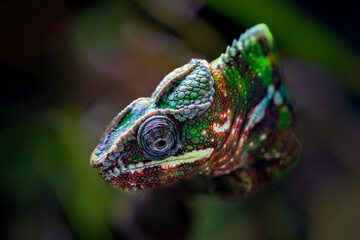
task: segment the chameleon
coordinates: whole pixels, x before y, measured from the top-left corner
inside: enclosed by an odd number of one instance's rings
[[[282,82],[278,57],[275,49],[273,37],[267,25],[262,23],[249,29],[227,47],[226,52],[212,62],[201,59],[192,59],[186,64],[174,70],[164,77],[150,98],[140,98],[132,102],[113,119],[106,129],[99,143],[91,155],[90,164],[98,170],[106,182],[122,190],[133,190],[148,189],[200,175],[205,177],[211,191],[222,196],[230,196],[245,197],[250,196],[266,185],[273,182],[282,176],[297,163],[300,155],[300,144],[292,130],[294,124],[295,114],[287,91]]]

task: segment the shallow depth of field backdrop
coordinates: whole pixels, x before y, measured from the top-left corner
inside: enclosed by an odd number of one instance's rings
[[[321,1],[251,0],[247,1],[213,0],[206,1],[128,0],[124,1],[108,0],[81,1],[77,0],[2,0],[0,4],[0,110],[1,198],[0,239],[208,239],[360,239],[360,29],[359,4],[348,0],[324,5]],[[212,60],[219,56],[232,41],[248,28],[260,22],[267,23],[272,31],[281,58],[285,80],[292,94],[298,114],[296,130],[303,147],[303,155],[297,167],[277,183],[268,187],[253,197],[242,201],[227,201],[214,196],[199,195],[189,199],[183,209],[171,209],[166,197],[158,200],[165,208],[150,210],[154,216],[141,224],[146,228],[138,228],[134,217],[136,210],[148,193],[129,194],[118,191],[105,184],[97,172],[89,166],[89,157],[107,123],[134,98],[149,96],[163,77],[170,71],[196,57]],[[165,222],[157,222],[158,216],[173,211]]]

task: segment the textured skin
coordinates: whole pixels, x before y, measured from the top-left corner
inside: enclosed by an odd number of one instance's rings
[[[240,36],[240,40],[235,40],[219,58],[210,63],[205,60],[194,59],[182,67],[176,69],[165,77],[150,98],[143,98],[136,100],[116,116],[108,127],[91,157],[91,165],[97,168],[108,183],[122,189],[145,189],[173,182],[196,175],[204,175],[208,177],[210,188],[217,193],[226,196],[249,196],[266,184],[275,181],[296,163],[299,157],[299,144],[291,129],[293,121],[293,111],[285,90],[282,85],[277,58],[275,54],[272,35],[265,24],[259,24]],[[170,128],[178,140],[168,156],[157,159],[148,156],[141,141],[144,137],[139,129],[147,119],[159,116],[166,118],[166,123],[173,122]]]

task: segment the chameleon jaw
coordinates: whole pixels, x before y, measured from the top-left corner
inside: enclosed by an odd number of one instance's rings
[[[209,158],[214,150],[213,148],[206,148],[208,149],[197,150],[190,152],[177,156],[172,156],[168,158],[161,161],[145,163],[132,164],[125,167],[121,162],[115,167],[102,170],[100,168],[99,170],[103,177],[111,184],[123,189],[129,189],[146,188],[150,183],[142,180],[143,176],[145,181],[148,174],[152,173],[153,178],[151,184],[153,186],[162,180],[165,176],[172,175],[176,172],[178,168],[182,168],[186,169],[184,165],[193,164],[199,164],[196,162]],[[176,176],[169,180],[175,181],[180,177]]]

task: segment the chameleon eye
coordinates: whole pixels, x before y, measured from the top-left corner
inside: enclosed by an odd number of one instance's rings
[[[173,154],[178,150],[180,146],[179,141],[179,135],[176,127],[171,119],[165,116],[153,116],[142,123],[138,131],[137,136],[137,140],[142,152],[144,156],[152,160],[162,160],[167,158]]]

